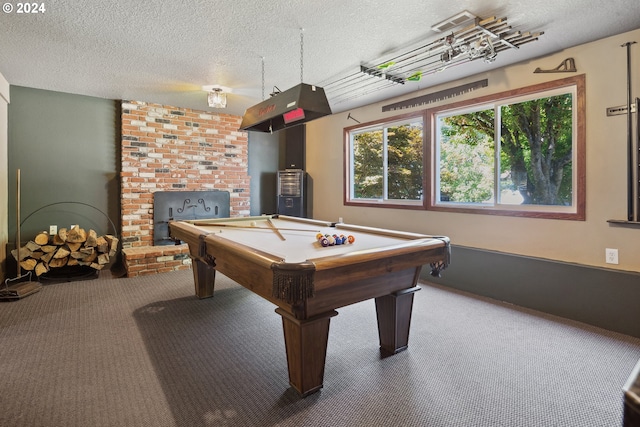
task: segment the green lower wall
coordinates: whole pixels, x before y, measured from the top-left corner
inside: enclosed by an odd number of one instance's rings
[[[114,233],[107,217],[119,228],[120,204],[119,190],[120,140],[120,109],[118,101],[15,86],[10,86],[11,102],[8,109],[8,118],[9,244],[13,245],[16,228],[16,169],[21,169],[21,235],[23,242],[40,231],[49,229],[49,224],[67,228],[72,224],[78,224],[85,228],[94,228],[99,234]],[[62,202],[79,202],[84,204],[65,204],[48,205]]]
[[[452,246],[451,266],[442,273],[442,278],[434,278],[428,274],[427,268],[423,269],[423,279],[449,287],[585,323],[640,338],[640,274],[633,272],[624,272],[565,263],[464,247]]]

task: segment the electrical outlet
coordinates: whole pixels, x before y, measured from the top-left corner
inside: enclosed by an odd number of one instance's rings
[[[50,235],[54,235],[57,234],[57,225],[50,225],[49,233]]]
[[[605,248],[606,263],[611,264],[619,264],[618,257],[618,249]]]

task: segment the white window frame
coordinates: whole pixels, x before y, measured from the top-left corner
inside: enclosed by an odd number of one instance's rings
[[[344,129],[345,147],[345,178],[344,201],[345,205],[364,205],[380,207],[403,207],[415,209],[423,209],[425,202],[425,182],[423,178],[422,183],[422,193],[420,199],[415,200],[403,199],[388,199],[388,157],[387,134],[388,128],[396,126],[419,123],[422,125],[423,163],[423,177],[426,172],[425,163],[425,152],[426,138],[425,119],[424,112],[419,112],[413,114],[390,118],[382,121],[361,124]],[[356,135],[377,130],[383,131],[383,154],[382,158],[383,164],[383,198],[356,198],[354,187],[354,138]]]

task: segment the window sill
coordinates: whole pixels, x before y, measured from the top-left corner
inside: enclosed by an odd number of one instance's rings
[[[417,210],[425,210],[424,202],[420,201],[413,203],[391,202],[377,202],[372,200],[362,201],[355,201],[349,200],[344,202],[345,206],[372,207],[381,208],[410,209]]]

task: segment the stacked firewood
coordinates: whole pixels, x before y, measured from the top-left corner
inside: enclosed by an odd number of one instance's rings
[[[38,233],[35,238],[20,249],[20,260],[17,249],[12,250],[12,255],[20,263],[21,269],[34,272],[38,276],[50,271],[51,268],[59,268],[65,266],[88,266],[99,271],[110,262],[110,258],[116,254],[119,239],[111,235],[98,236],[92,228],[88,232],[76,225],[70,229],[60,228],[57,234],[51,235],[45,231]]]

